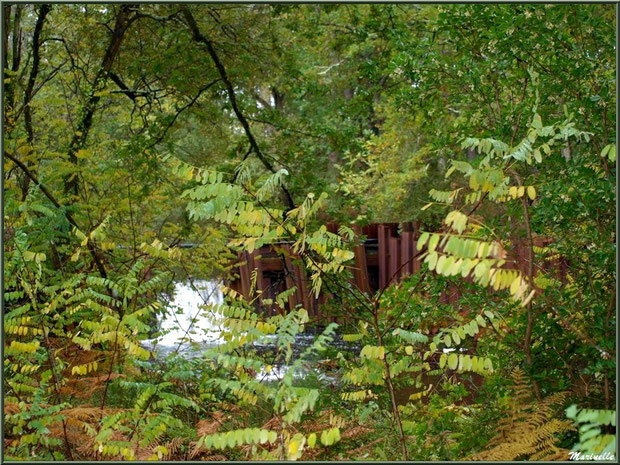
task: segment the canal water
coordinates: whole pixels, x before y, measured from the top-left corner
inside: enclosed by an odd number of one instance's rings
[[[195,281],[176,282],[173,297],[166,306],[166,312],[161,318],[158,337],[147,341],[147,345],[160,357],[175,351],[185,353],[188,357],[196,354],[197,350],[215,346],[224,342],[220,336],[220,329],[212,312],[204,308],[204,306],[223,302],[223,296],[218,282],[214,281],[195,280]]]
[[[152,339],[145,341],[145,346],[154,353],[155,358],[162,359],[175,352],[186,358],[197,357],[205,350],[226,342],[220,337],[222,329],[216,315],[208,309],[208,305],[223,303],[223,296],[217,281],[193,280],[192,281],[176,282],[173,297],[166,306],[166,313],[161,317],[159,335]],[[312,344],[319,333],[316,329],[308,328],[306,332],[297,335],[291,347],[293,354],[293,360]],[[293,375],[297,377],[306,377],[312,373],[320,380],[328,381],[335,378],[317,370],[316,365],[322,361],[320,357],[304,363]],[[265,381],[281,379],[290,367],[275,362],[268,372],[264,369],[256,374],[256,378]],[[255,350],[264,355],[275,354],[277,349],[275,336],[268,336],[254,343]],[[340,335],[336,334],[330,344],[331,349],[348,352],[354,351],[359,352],[357,345],[343,341]]]

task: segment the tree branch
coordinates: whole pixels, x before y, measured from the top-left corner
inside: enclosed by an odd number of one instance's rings
[[[242,126],[250,144],[251,150],[246,157],[253,151],[266,168],[273,173],[277,172],[274,167],[261,150],[252,132],[248,121],[239,108],[233,86],[228,76],[225,68],[218,56],[213,46],[212,42],[202,35],[194,18],[186,5],[182,5],[181,10],[192,33],[193,40],[198,43],[203,44],[206,48],[219,73],[222,80],[225,84],[230,102],[237,119]],[[295,209],[295,204],[291,195],[286,186],[282,185],[282,189],[286,198],[286,201],[290,210]],[[234,182],[236,178],[236,174],[232,181]]]
[[[82,114],[75,133],[70,143],[68,151],[68,157],[71,163],[77,164],[77,152],[84,147],[91,127],[96,106],[100,99],[99,93],[105,86],[112,65],[119,52],[121,44],[128,26],[132,23],[135,18],[131,19],[128,16],[131,9],[131,5],[123,4],[116,16],[115,23],[112,35],[93,85],[87,102],[82,109]],[[77,196],[78,189],[77,176],[73,178],[65,181],[65,190],[68,194],[70,192]]]
[[[71,213],[63,209],[61,205],[45,186],[38,179],[28,168],[28,167],[13,155],[5,150],[4,151],[4,156],[14,162],[24,173],[31,181],[35,183],[56,208],[60,209],[70,224],[79,229],[80,229],[77,223],[71,214]],[[88,248],[100,275],[104,278],[107,278],[107,274],[103,265],[92,243],[89,240],[88,244]]]
[[[109,75],[110,79],[121,89],[122,93],[132,100],[135,103],[137,96],[138,96],[136,92],[129,89],[116,73],[110,72]]]

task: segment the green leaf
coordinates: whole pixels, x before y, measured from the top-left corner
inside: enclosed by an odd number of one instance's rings
[[[455,370],[457,368],[458,364],[458,355],[455,353],[451,353],[448,358],[448,366],[451,370]]]
[[[432,252],[427,256],[425,260],[428,264],[429,268],[431,271],[435,269],[438,258],[438,254],[436,252]]]
[[[435,249],[439,241],[440,237],[439,235],[435,234],[433,234],[430,238],[428,246],[429,253],[435,251]]]
[[[356,334],[343,334],[342,339],[347,342],[354,342],[359,340],[363,338],[363,334],[358,334],[360,333]]]
[[[429,237],[429,233],[427,232],[423,232],[425,233],[422,233],[417,243],[417,250],[420,251],[424,246]]]

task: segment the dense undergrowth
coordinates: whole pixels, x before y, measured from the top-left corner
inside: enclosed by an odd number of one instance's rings
[[[606,5],[242,5],[24,5],[4,5],[4,263],[3,451],[5,460],[510,460],[567,459],[570,453],[615,456],[615,175],[613,10]],[[288,306],[292,287],[267,300],[252,272],[250,299],[223,285],[224,301],[199,306],[220,328],[221,344],[207,348],[196,344],[191,358],[183,348],[194,328],[164,357],[156,357],[147,344],[171,310],[167,305],[176,280],[216,278],[228,283],[238,275],[238,257],[269,245],[305,271],[310,297],[324,295],[323,321],[311,321],[306,308]],[[415,221],[419,227],[415,247],[422,270],[371,294],[360,291],[352,282],[354,250],[364,240],[353,227],[380,221]],[[297,351],[295,341],[309,327],[320,329],[310,345]],[[358,349],[342,350],[331,343],[336,334]],[[325,225],[336,222],[342,226],[334,234]]]

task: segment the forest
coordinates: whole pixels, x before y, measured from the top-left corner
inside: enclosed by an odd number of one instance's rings
[[[291,460],[316,461],[615,460],[616,445],[616,4],[498,4],[2,3],[3,114],[3,271],[2,461],[206,461]]]

